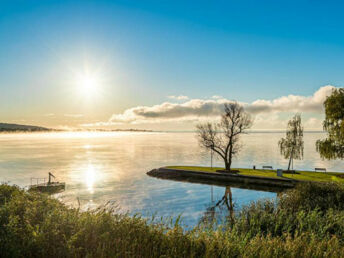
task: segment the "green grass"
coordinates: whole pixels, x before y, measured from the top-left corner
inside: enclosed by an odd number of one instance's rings
[[[178,224],[155,223],[137,216],[120,215],[114,211],[102,209],[95,211],[82,212],[78,209],[70,209],[57,200],[43,194],[32,192],[26,192],[14,186],[0,185],[0,257],[7,257],[342,257],[344,250],[344,186],[333,183],[313,184],[308,183],[300,185],[280,196],[277,204],[272,201],[264,201],[253,203],[245,208],[231,220],[221,226],[216,227],[211,224],[202,224],[187,232]]]
[[[299,174],[288,174],[284,173],[283,176],[285,178],[290,178],[296,180],[308,181],[317,182],[333,182],[344,183],[344,178],[337,177],[340,175],[344,175],[343,173],[327,172],[326,173],[322,172],[301,171],[297,171]],[[276,170],[263,170],[259,169],[253,170],[254,169],[233,168],[233,170],[239,170],[239,174],[243,175],[267,177],[278,178],[277,175]],[[220,167],[213,167],[215,168],[196,166],[168,166],[167,168],[186,170],[194,171],[209,172],[215,172],[220,169],[225,169]]]

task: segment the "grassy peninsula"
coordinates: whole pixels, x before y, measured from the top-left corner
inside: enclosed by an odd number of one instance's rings
[[[284,173],[283,178],[289,178],[295,180],[303,181],[318,182],[333,182],[344,183],[344,173],[328,172],[322,172],[302,171],[298,171],[294,174]],[[275,178],[281,178],[277,176],[276,170],[269,170],[257,169],[255,170],[251,169],[237,168],[233,168],[233,170],[238,170],[240,175],[255,176]],[[225,168],[217,167],[210,168],[212,167],[190,166],[168,166],[165,168],[176,169],[193,171],[202,172],[212,172],[217,173],[216,170],[222,170]]]
[[[280,196],[277,203],[269,200],[253,203],[234,216],[234,220],[230,220],[221,226],[211,226],[211,221],[188,231],[184,230],[178,223],[171,225],[160,223],[153,223],[138,216],[120,215],[110,210],[100,209],[94,211],[82,212],[78,209],[71,209],[55,199],[43,194],[27,192],[14,186],[0,185],[0,252],[2,257],[341,257],[344,252],[344,188],[342,184],[332,183],[308,183],[300,185]]]

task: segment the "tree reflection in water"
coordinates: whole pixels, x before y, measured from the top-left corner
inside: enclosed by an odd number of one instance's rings
[[[199,223],[212,224],[216,222],[217,221],[216,219],[217,215],[222,215],[224,211],[226,214],[224,217],[227,219],[225,220],[231,224],[235,223],[234,222],[234,207],[231,189],[231,187],[226,185],[224,194],[222,198],[216,202],[212,201],[210,205],[206,210],[200,220]]]

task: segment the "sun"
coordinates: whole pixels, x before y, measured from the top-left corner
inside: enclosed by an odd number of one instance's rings
[[[98,92],[99,88],[99,82],[97,78],[96,77],[89,74],[85,74],[78,76],[77,83],[77,90],[79,95],[85,97],[91,97],[95,96]]]

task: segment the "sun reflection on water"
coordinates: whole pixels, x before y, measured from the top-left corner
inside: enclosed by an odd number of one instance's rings
[[[92,195],[94,192],[94,185],[96,181],[96,171],[95,167],[91,164],[90,163],[85,171],[85,182],[88,190]]]
[[[91,149],[93,147],[91,145],[87,144],[82,147],[85,149]]]

